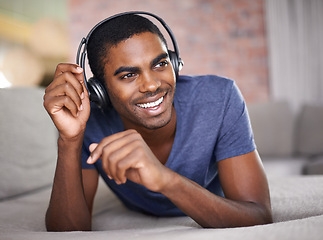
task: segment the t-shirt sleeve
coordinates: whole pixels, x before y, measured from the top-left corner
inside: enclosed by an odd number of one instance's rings
[[[223,120],[221,125],[218,139],[214,154],[218,162],[219,161],[228,158],[237,156],[245,154],[253,151],[256,149],[249,117],[246,105],[240,91],[234,82],[229,90],[228,98],[225,102],[224,110],[223,115]]]

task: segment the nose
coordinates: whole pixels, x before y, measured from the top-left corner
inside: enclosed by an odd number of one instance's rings
[[[153,74],[145,74],[141,76],[140,86],[139,87],[139,91],[144,93],[145,92],[154,92],[161,86],[161,82],[155,77],[154,78]]]

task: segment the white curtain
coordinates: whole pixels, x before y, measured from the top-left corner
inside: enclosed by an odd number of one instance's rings
[[[323,0],[265,0],[268,45],[269,55],[270,90],[272,100],[288,100],[296,110],[303,104],[323,104]]]

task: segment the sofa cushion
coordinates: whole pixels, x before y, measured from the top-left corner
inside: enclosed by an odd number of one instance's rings
[[[261,156],[272,157],[290,157],[294,152],[294,135],[295,117],[293,112],[290,106],[287,102],[269,102],[265,103],[248,104],[248,109],[251,121],[257,148]]]
[[[303,170],[306,165],[308,161],[308,159],[304,157],[305,158],[299,157],[286,157],[282,158],[278,157],[262,157],[262,160],[263,164],[267,177],[292,176],[298,176],[303,174]]]
[[[316,176],[304,177],[297,176],[293,177],[277,177],[269,179],[269,183],[274,224],[235,228],[211,229],[201,229],[190,217],[157,217],[143,214],[127,209],[106,185],[99,185],[94,204],[93,223],[93,232],[71,232],[51,233],[45,232],[45,214],[50,196],[50,188],[30,195],[4,202],[0,202],[0,239],[44,240],[81,239],[101,240],[112,239],[123,240],[135,239],[139,240],[164,239],[170,240],[211,239],[239,240],[244,239],[256,240],[260,239],[273,240],[281,239],[292,240],[308,239],[321,240],[323,235],[323,176]]]
[[[56,146],[57,132],[42,104],[43,100],[44,89],[40,88],[11,88],[7,89],[0,89],[0,161],[1,165],[0,172],[0,200],[40,188],[45,186],[51,184],[56,161]]]
[[[305,166],[304,169],[304,174],[309,175],[323,175],[323,155],[319,156],[318,156],[311,158]]]
[[[323,154],[323,106],[304,105],[300,113],[299,119],[297,123],[297,140],[296,145],[299,154],[310,156]]]

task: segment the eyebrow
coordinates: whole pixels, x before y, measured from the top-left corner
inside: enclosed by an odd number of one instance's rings
[[[139,68],[137,67],[120,67],[114,72],[114,76],[115,76],[123,72],[138,72],[139,70]]]
[[[162,53],[154,59],[152,60],[151,65],[152,66],[154,66],[161,60],[168,57],[168,53],[164,52],[166,53]]]
[[[140,68],[138,67],[132,67],[123,66],[119,67],[114,73],[114,77],[115,76],[123,72],[139,72],[140,70]],[[154,66],[155,65],[161,60],[168,57],[168,53],[162,53],[159,55],[151,61],[151,66]]]

